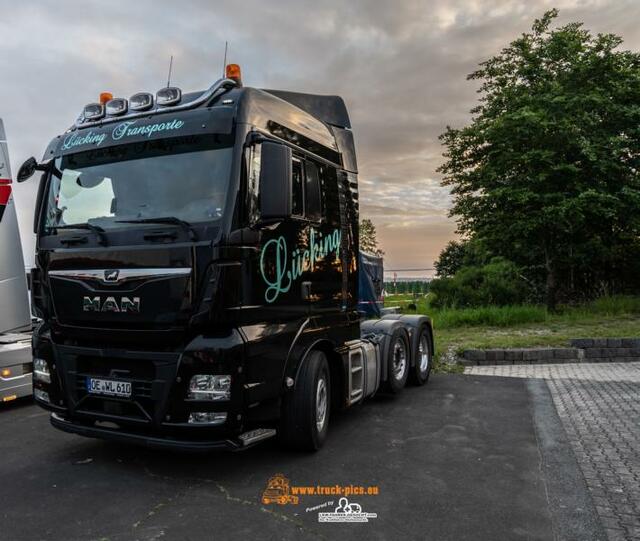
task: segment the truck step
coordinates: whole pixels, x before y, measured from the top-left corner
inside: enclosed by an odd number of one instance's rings
[[[254,444],[258,442],[272,437],[276,435],[276,430],[274,429],[260,428],[243,433],[238,437],[243,447],[249,446]]]

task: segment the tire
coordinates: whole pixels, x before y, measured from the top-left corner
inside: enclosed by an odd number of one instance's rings
[[[410,380],[412,384],[420,386],[426,384],[429,380],[431,369],[433,364],[432,345],[431,334],[427,326],[422,326],[415,330],[418,333],[414,342],[414,347],[413,358],[415,363],[410,372]]]
[[[279,432],[281,443],[287,448],[297,450],[316,451],[324,444],[328,430],[331,400],[330,373],[326,356],[321,351],[312,351],[308,355],[301,366],[294,389],[284,399]]]
[[[396,394],[400,392],[405,386],[408,377],[410,366],[410,349],[408,337],[406,331],[400,327],[394,330],[389,340],[389,346],[387,354],[387,388],[391,393]]]

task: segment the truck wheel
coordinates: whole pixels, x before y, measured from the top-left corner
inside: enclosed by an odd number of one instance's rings
[[[393,333],[390,339],[388,352],[387,373],[387,386],[389,391],[395,394],[401,391],[406,383],[409,371],[410,355],[410,349],[407,334],[403,328],[396,328]]]
[[[423,326],[418,329],[419,334],[415,343],[415,347],[414,356],[415,364],[411,372],[410,377],[411,383],[418,386],[426,384],[429,378],[433,361],[432,357],[431,336],[427,327]]]
[[[281,441],[286,447],[299,450],[315,451],[323,445],[328,431],[331,393],[328,363],[325,354],[319,351],[311,351],[303,363],[293,391],[285,397],[279,434]]]

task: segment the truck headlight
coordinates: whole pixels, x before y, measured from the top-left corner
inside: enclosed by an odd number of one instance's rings
[[[44,359],[38,358],[34,358],[33,363],[34,370],[33,375],[34,379],[46,383],[51,383],[51,377],[49,368],[47,363]]]
[[[222,401],[230,399],[231,375],[217,375],[201,374],[192,376],[189,386],[188,398],[198,400]]]
[[[227,418],[227,412],[193,412],[189,414],[188,423],[193,424],[219,425],[224,423]]]

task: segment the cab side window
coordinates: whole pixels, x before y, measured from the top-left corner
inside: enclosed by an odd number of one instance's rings
[[[337,177],[337,173],[335,168],[322,163],[319,167],[319,173],[321,194],[321,198],[323,203],[322,210],[323,221],[330,224],[335,225],[340,224],[340,207]]]
[[[305,215],[308,220],[315,222],[321,221],[322,214],[320,186],[318,168],[315,163],[306,160],[305,165],[305,192],[306,196]]]
[[[304,216],[304,191],[303,172],[302,163],[299,159],[294,159],[292,165],[292,215],[301,217]]]

